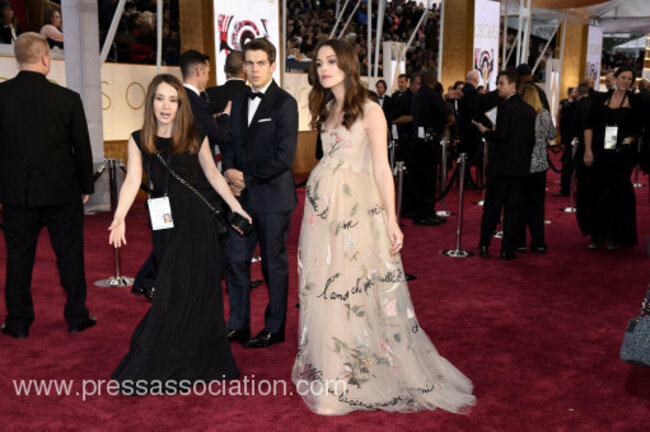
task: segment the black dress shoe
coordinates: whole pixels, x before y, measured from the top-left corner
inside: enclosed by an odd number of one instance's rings
[[[249,329],[228,329],[226,334],[229,341],[232,342],[238,342],[242,344],[247,343],[250,339],[251,334]]]
[[[443,224],[447,222],[447,219],[441,217],[433,216],[427,216],[429,217],[420,218],[416,218],[413,223],[414,225],[423,226],[435,226]]]
[[[263,330],[253,338],[244,345],[248,348],[264,348],[268,347],[273,344],[278,343],[284,342],[285,338],[283,333],[273,333],[266,329]]]
[[[516,248],[516,251],[520,253],[525,253],[527,252],[527,248],[525,246],[521,246]]]
[[[500,257],[501,261],[508,261],[516,258],[516,254],[513,252],[501,251]]]
[[[416,275],[405,273],[405,279],[407,282],[412,281],[417,279]]]
[[[489,257],[489,255],[488,246],[479,246],[479,255],[481,258],[485,258]]]
[[[87,329],[94,326],[97,322],[97,318],[93,315],[89,315],[83,323],[77,327],[69,328],[69,333],[72,334],[78,333]]]
[[[4,323],[1,328],[1,332],[4,334],[9,335],[14,338],[20,339],[29,337],[28,336],[28,330],[22,331],[23,332],[17,331],[12,331],[6,323]]]
[[[530,249],[532,252],[542,254],[547,252],[547,245],[543,244],[545,245],[535,246],[531,245]]]

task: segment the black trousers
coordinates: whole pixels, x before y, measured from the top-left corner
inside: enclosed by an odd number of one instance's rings
[[[522,205],[515,243],[517,247],[524,247],[526,244],[526,226],[530,230],[531,238],[530,247],[538,247],[545,246],[545,227],[544,222],[546,179],[546,171],[531,173],[525,182],[522,200]]]
[[[563,151],[562,159],[561,182],[561,188],[560,192],[564,195],[570,195],[570,189],[571,177],[575,168],[575,164],[572,156],[573,150],[569,144]]]
[[[229,234],[224,255],[226,259],[226,282],[229,296],[230,312],[228,328],[237,329],[250,329],[250,267],[256,244],[259,240],[263,276],[269,291],[269,301],[265,313],[265,328],[273,333],[284,333],[287,309],[289,274],[288,256],[286,244],[290,225],[292,210],[279,213],[257,214],[246,209],[253,219],[253,228],[247,236],[241,236],[233,231]]]
[[[432,202],[436,195],[437,167],[439,158],[436,146],[440,147],[437,139],[427,142],[421,139],[415,139],[411,153],[410,161],[408,170],[411,180],[411,184],[414,188],[417,195],[415,202],[415,218],[425,218],[435,216],[435,203]]]
[[[78,202],[61,205],[37,207],[18,206],[7,204],[3,204],[4,234],[7,253],[5,299],[8,313],[6,320],[7,326],[14,331],[20,332],[28,330],[34,319],[34,311],[31,293],[31,282],[38,237],[42,226],[47,226],[52,247],[56,255],[61,284],[66,293],[67,298],[64,310],[64,316],[70,328],[78,327],[88,318],[88,311],[85,306],[86,296],[86,281],[84,267],[83,223],[84,217],[83,206],[80,196]]]
[[[513,252],[515,249],[515,242],[516,230],[520,214],[522,197],[526,178],[510,177],[496,177],[488,179],[481,223],[481,230],[479,246],[489,246],[497,225],[499,221],[502,208],[504,208],[504,225],[503,229],[504,233],[501,249],[504,252]]]

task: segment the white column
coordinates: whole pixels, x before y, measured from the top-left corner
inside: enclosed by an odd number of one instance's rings
[[[97,2],[93,0],[62,0],[62,15],[64,22],[64,49],[66,69],[66,86],[80,94],[83,102],[89,129],[94,161],[104,161],[103,127],[101,101],[101,86],[98,17]]]
[[[88,126],[95,170],[102,165],[105,158],[103,131],[103,116],[101,100],[101,77],[99,43],[98,10],[96,0],[62,0],[61,4],[64,32],[64,47],[66,78],[66,86],[80,94],[84,107]],[[86,205],[86,211],[92,212],[110,210],[107,175],[95,184],[95,192]]]

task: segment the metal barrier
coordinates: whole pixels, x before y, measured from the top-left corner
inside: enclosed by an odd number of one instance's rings
[[[481,200],[474,202],[475,205],[482,206],[484,205],[485,200],[487,177],[487,173],[488,155],[489,149],[488,144],[485,138],[482,138],[483,148],[483,176],[483,184],[482,182],[483,190]]]
[[[571,177],[570,183],[570,187],[569,206],[560,210],[566,213],[576,213],[575,200],[575,193],[577,177],[577,165],[576,156],[578,141],[577,137],[571,141],[572,151],[572,158],[574,166]]]
[[[397,222],[399,225],[401,218],[401,213],[403,202],[403,193],[404,179],[405,163],[402,161],[398,161],[393,171],[393,175],[397,182],[397,188],[396,211],[396,216]]]
[[[449,139],[445,136],[440,142],[441,149],[441,153],[439,191],[440,196],[442,197],[441,202],[441,210],[437,211],[436,216],[447,217],[454,214],[446,209],[446,194],[442,194],[446,190],[448,174],[447,168],[448,162],[448,153]]]
[[[473,255],[473,253],[466,250],[461,249],[462,222],[463,218],[464,183],[464,181],[459,181],[458,213],[456,232],[456,242],[455,249],[444,250],[440,253],[448,257],[457,258],[465,258]],[[461,153],[457,161],[460,167],[460,178],[463,179],[465,178],[467,159],[467,153]]]
[[[103,287],[121,287],[133,285],[133,278],[126,277],[121,274],[121,263],[120,248],[114,248],[114,275],[106,279],[99,280],[94,283],[96,286]],[[118,167],[123,167],[122,161],[119,159],[106,159],[99,171],[103,171],[107,166],[109,174],[111,213],[114,216],[116,208],[118,196],[116,172]]]
[[[633,187],[636,188],[641,188],[645,186],[643,184],[639,182],[640,162],[637,162],[634,173],[634,180]],[[642,144],[642,138],[638,138],[640,139],[637,142],[637,157],[641,154]]]

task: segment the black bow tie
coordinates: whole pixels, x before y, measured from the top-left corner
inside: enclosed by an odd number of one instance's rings
[[[250,100],[254,100],[254,99],[259,97],[261,100],[264,96],[264,93],[260,92],[250,92],[248,95],[248,96]]]

